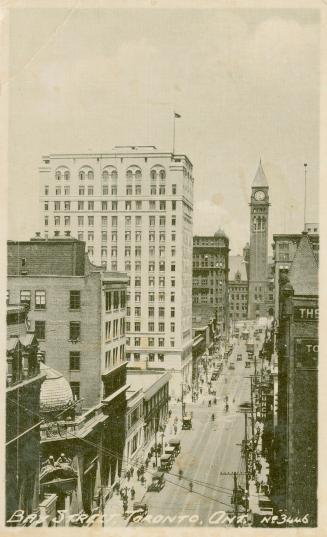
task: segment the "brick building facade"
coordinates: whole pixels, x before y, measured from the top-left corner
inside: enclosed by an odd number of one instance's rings
[[[116,272],[107,272],[102,268],[91,264],[85,254],[85,243],[71,238],[56,239],[45,239],[37,238],[30,241],[18,242],[8,241],[8,282],[7,286],[10,300],[28,305],[30,321],[39,341],[40,349],[44,354],[45,363],[61,372],[70,384],[76,399],[81,399],[83,408],[90,408],[111,393],[125,384],[125,327],[127,275]]]

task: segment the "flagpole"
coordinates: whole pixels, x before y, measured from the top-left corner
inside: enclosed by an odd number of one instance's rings
[[[182,116],[174,111],[173,122],[173,154],[175,154],[175,122],[176,118],[180,118]]]
[[[175,150],[175,126],[176,116],[174,111],[173,122],[173,152],[172,150],[174,156]]]

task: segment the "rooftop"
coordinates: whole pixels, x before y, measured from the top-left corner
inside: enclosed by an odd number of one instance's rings
[[[170,377],[170,373],[162,370],[158,371],[152,370],[127,370],[127,382],[130,386],[130,391],[138,392],[141,389],[143,389],[144,396],[147,398],[160,389],[163,385],[169,381]],[[147,393],[147,392],[151,391],[151,394]]]
[[[314,296],[318,295],[318,264],[315,256],[307,233],[303,232],[301,239],[293,260],[289,274],[289,278],[290,282],[293,287],[295,295],[305,295]]]

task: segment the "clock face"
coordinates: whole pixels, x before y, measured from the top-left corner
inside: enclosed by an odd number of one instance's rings
[[[265,193],[263,191],[259,190],[255,192],[254,196],[257,201],[261,201],[265,199]]]

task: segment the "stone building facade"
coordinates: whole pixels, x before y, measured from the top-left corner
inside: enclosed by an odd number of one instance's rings
[[[69,234],[85,241],[89,255],[94,262],[103,264],[113,271],[126,271],[130,277],[126,330],[127,358],[131,364],[149,363],[151,367],[164,368],[172,372],[171,387],[173,393],[179,394],[182,383],[187,384],[191,378],[192,360],[192,241],[193,219],[193,167],[187,156],[160,152],[153,147],[116,148],[111,154],[61,154],[44,156],[40,172],[40,193],[41,227],[47,236]]]

